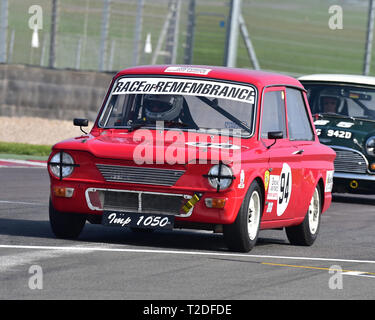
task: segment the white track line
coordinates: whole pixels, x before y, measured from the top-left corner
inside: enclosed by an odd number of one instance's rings
[[[0,256],[0,272],[3,272],[15,270],[17,267],[31,264],[36,263],[41,260],[49,259],[53,258],[57,258],[68,255],[82,253],[77,251],[64,251],[56,249],[57,250],[45,250],[41,249],[36,251],[30,252],[23,252],[16,255],[10,255]],[[88,249],[81,251],[87,253],[92,252]]]
[[[28,202],[12,201],[4,200],[0,200],[0,203],[13,204],[31,205],[40,206],[46,206],[49,204],[47,203],[42,203]]]
[[[37,169],[45,169],[44,167],[38,166],[22,166],[6,165],[0,165],[0,168],[18,169],[20,168]]]
[[[121,248],[99,247],[77,247],[45,246],[37,246],[15,245],[0,245],[0,248],[7,249],[19,249],[42,250],[59,250],[75,252],[80,251],[114,252],[133,253],[143,253],[166,254],[186,255],[214,257],[228,257],[237,258],[260,259],[279,259],[292,260],[315,261],[322,261],[339,262],[352,263],[375,264],[375,261],[369,260],[340,259],[334,258],[303,257],[283,256],[257,255],[246,254],[224,253],[211,252],[189,251],[168,250],[146,249],[131,249]]]
[[[46,162],[30,161],[26,160],[12,159],[0,159],[0,161],[8,162],[13,163],[22,164],[31,165],[37,167],[46,167],[47,165],[47,163]]]
[[[373,275],[367,275],[366,272],[343,272],[342,275],[346,275],[360,277],[371,278],[375,279],[375,276]]]

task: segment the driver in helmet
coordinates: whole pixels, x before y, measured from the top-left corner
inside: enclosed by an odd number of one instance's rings
[[[144,97],[143,103],[145,110],[145,115],[147,120],[156,121],[178,121],[181,115],[183,108],[183,97],[179,95],[165,95],[149,94]]]
[[[323,97],[322,100],[323,108],[323,112],[326,113],[336,113],[337,111],[338,103],[338,99],[333,97]]]
[[[327,94],[322,94],[320,98],[320,102],[321,112],[324,113],[338,113],[338,110],[341,103],[341,99],[336,95],[335,94],[331,94],[325,93]]]

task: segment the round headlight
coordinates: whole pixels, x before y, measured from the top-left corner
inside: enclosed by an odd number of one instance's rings
[[[51,159],[49,163],[49,166],[52,173],[58,178],[63,178],[68,176],[71,175],[74,169],[74,161],[72,157],[67,153],[63,152],[57,152]]]
[[[227,189],[231,184],[233,179],[233,173],[230,167],[227,166],[222,164],[223,165],[215,165],[209,170],[208,177],[208,181],[211,186],[216,189],[223,190]],[[219,171],[220,168],[220,173]]]
[[[369,155],[375,155],[375,138],[374,136],[367,139],[366,144],[366,150]]]

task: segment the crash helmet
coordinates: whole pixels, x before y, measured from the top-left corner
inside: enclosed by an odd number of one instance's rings
[[[179,95],[165,95],[149,94],[145,95],[143,103],[145,110],[146,119],[153,120],[170,121],[178,118],[183,108],[183,97]]]
[[[344,102],[344,98],[336,91],[338,90],[324,90],[320,93],[319,102],[319,108],[320,112],[327,113],[339,113],[343,106]]]

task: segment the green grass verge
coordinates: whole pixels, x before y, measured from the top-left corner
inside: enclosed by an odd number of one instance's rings
[[[0,142],[0,153],[2,154],[23,155],[36,156],[45,157],[49,155],[51,151],[51,146],[45,145],[37,145],[22,143],[21,143]]]

